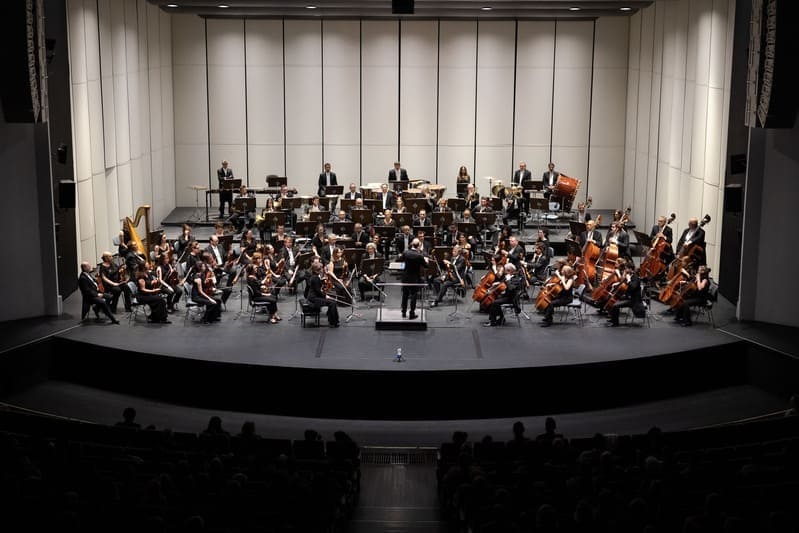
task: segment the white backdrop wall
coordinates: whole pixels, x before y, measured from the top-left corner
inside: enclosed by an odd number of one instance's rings
[[[121,220],[126,216],[132,216],[139,205],[152,205],[152,218],[156,226],[175,206],[173,111],[172,37],[170,16],[144,0],[67,0],[72,105],[73,155],[77,185],[77,205],[79,258],[95,262],[103,250],[113,250],[112,240],[121,228]]]
[[[551,159],[559,169],[583,181],[579,196],[593,195],[595,207],[608,208],[622,205],[629,18],[619,16],[591,21],[543,22],[280,20],[206,20],[190,15],[172,15],[177,205],[192,206],[195,199],[191,184],[216,185],[215,171],[223,157],[250,186],[264,186],[266,174],[286,175],[302,194],[316,193],[316,180],[325,160],[331,162],[341,184],[384,181],[394,161],[399,159],[412,177],[445,184],[452,195],[459,166],[466,164],[480,191],[489,189],[482,177],[493,176],[506,182],[521,159],[539,177]]]
[[[708,265],[718,273],[726,152],[721,148],[726,146],[734,20],[734,0],[657,0],[652,6],[631,17],[627,98],[626,142],[624,157],[624,206],[632,206],[632,218],[647,232],[657,216],[676,212],[677,218],[674,224],[675,240],[687,226],[687,219],[709,214],[713,220],[706,227]]]

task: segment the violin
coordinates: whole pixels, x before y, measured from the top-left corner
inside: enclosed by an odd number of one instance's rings
[[[206,277],[203,281],[203,291],[209,296],[215,294],[215,276],[212,270],[208,270],[206,273]]]

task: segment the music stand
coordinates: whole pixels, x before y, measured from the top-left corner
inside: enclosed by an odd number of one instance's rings
[[[324,187],[324,196],[329,197],[342,195],[344,186],[342,185],[332,185]]]
[[[290,210],[295,209],[301,207],[302,203],[303,197],[295,196],[291,196],[293,197],[280,198],[280,206],[281,210]]]
[[[466,206],[466,202],[464,198],[447,198],[447,206],[453,211],[458,212],[462,212]]]
[[[364,207],[368,208],[374,212],[383,213],[382,204],[382,200],[376,199],[364,199],[363,201]]]
[[[240,197],[234,199],[234,210],[241,214],[243,213],[254,212],[256,208],[256,197]]]
[[[269,222],[271,228],[275,228],[279,225],[285,225],[286,213],[282,211],[275,211],[263,214],[265,221]]]
[[[570,232],[573,236],[578,237],[584,232],[587,231],[586,224],[581,222],[573,221],[569,221]]]
[[[328,223],[327,225],[330,230],[332,234],[350,236],[354,230],[354,222],[348,221],[341,222],[336,222]]]
[[[292,277],[296,277],[296,273],[301,270],[307,269],[311,259],[314,255],[313,251],[312,252],[300,253],[295,257],[295,271]],[[291,316],[286,320],[290,321],[300,315],[300,311],[298,303],[299,293],[296,286],[296,280],[295,283],[294,291],[295,295],[295,309]],[[290,284],[288,289],[291,289]],[[306,285],[308,282],[306,279]]]
[[[430,238],[434,236],[434,226],[412,226],[412,235],[417,236],[419,232],[423,232],[426,238]]]
[[[458,231],[466,234],[470,236],[473,236],[478,234],[477,224],[473,222],[457,222]]]
[[[543,215],[542,213],[549,210],[549,204],[548,199],[544,198],[530,198],[530,209],[536,211],[537,211],[536,218],[538,222],[538,227],[540,228]]]
[[[472,215],[475,220],[477,225],[482,227],[486,227],[494,225],[496,221],[496,212],[483,212],[481,213],[473,213]]]
[[[431,214],[433,226],[440,227],[447,227],[452,224],[455,215],[451,212],[434,212]]]
[[[652,243],[652,238],[648,234],[633,230],[633,232],[636,237],[638,244],[647,248],[651,247]]]
[[[412,226],[413,222],[413,213],[394,213],[393,217],[398,227],[406,226]]]
[[[327,223],[330,217],[330,211],[315,211],[313,212],[309,212],[308,215],[309,220],[317,225],[320,223]]]
[[[225,191],[230,191],[235,190],[240,188],[242,184],[242,178],[227,178],[221,181],[220,190]]]
[[[302,236],[306,237],[310,236],[314,234],[316,229],[317,223],[309,221],[297,221],[295,232],[297,236]]]
[[[357,201],[353,199],[343,198],[340,203],[340,209],[343,210],[347,212],[351,211],[354,207],[356,202]]]
[[[502,210],[503,206],[503,199],[499,197],[496,197],[492,196],[487,198],[489,205],[493,210],[498,212]]]
[[[364,226],[370,225],[372,223],[373,213],[370,209],[352,209],[350,215],[353,222],[360,222]]]
[[[189,223],[199,222],[201,218],[201,211],[199,205],[199,192],[208,190],[208,186],[196,185],[192,185],[187,188],[195,190],[195,209],[192,215],[188,218],[186,222]],[[208,217],[208,200],[206,197],[206,221]]]
[[[287,185],[287,177],[283,176],[270,175],[266,177],[267,187],[275,187],[279,188],[283,186],[283,185]]]
[[[377,286],[373,281],[384,271],[384,258],[380,257],[376,257],[375,259],[362,259],[361,263],[360,274],[374,278],[368,282],[373,288],[371,299],[367,303],[367,307],[371,307],[371,303],[375,301],[374,296],[374,291],[377,291],[380,296],[385,299],[386,295],[384,291]]]
[[[429,206],[426,198],[414,198],[406,200],[406,207],[413,213],[418,214],[419,211],[423,209],[428,210]]]
[[[335,200],[338,198],[334,196],[320,196],[319,199],[319,205],[323,207],[330,212],[331,208],[331,204],[335,203]]]
[[[407,190],[410,186],[410,181],[406,180],[397,180],[391,181],[391,179],[388,183],[390,189],[393,184],[393,191],[402,191]]]

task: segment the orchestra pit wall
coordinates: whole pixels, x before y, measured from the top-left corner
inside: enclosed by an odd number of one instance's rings
[[[138,206],[149,205],[155,226],[175,208],[171,16],[144,0],[67,0],[71,84],[74,176],[77,182],[76,207],[79,260],[99,261],[100,253],[105,250],[116,251],[113,241],[125,216],[133,216]]]
[[[399,160],[412,178],[446,185],[448,195],[454,195],[458,166],[466,165],[481,194],[489,191],[488,175],[507,183],[519,160],[524,160],[538,180],[551,159],[559,169],[582,181],[578,197],[592,195],[595,208],[619,207],[622,198],[629,17],[606,17],[593,21],[287,20],[208,19],[176,13],[172,17],[172,57],[175,103],[175,189],[177,206],[194,206],[193,184],[216,188],[216,170],[225,158],[236,174],[252,187],[264,187],[267,174],[285,175],[300,194],[314,194],[324,161],[330,161],[340,184],[384,182],[394,161]]]
[[[718,272],[722,220],[734,24],[735,0],[658,0],[630,18],[629,63],[623,205],[632,207],[632,215],[646,233],[659,215],[677,213],[674,225],[675,240],[687,226],[688,218],[710,214],[712,221],[705,226],[708,263],[714,274]]]

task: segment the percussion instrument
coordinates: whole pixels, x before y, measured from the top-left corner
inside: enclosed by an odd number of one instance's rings
[[[560,174],[553,190],[553,195],[573,200],[582,181],[562,174]]]
[[[446,185],[436,184],[431,184],[429,187],[431,192],[435,195],[437,199],[443,198],[446,190]]]

